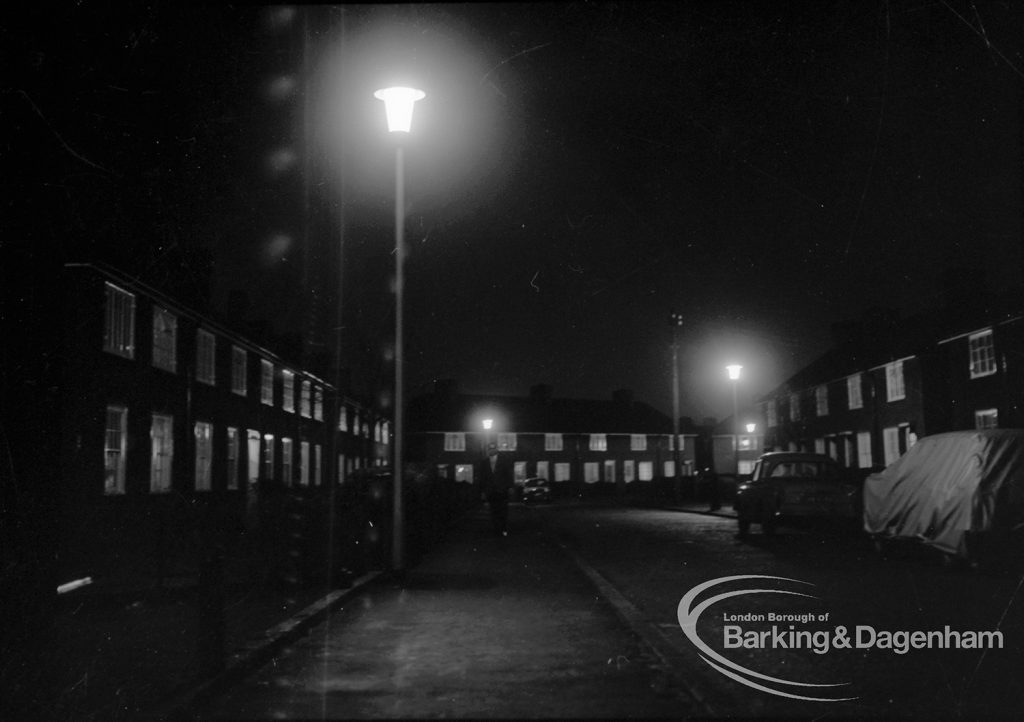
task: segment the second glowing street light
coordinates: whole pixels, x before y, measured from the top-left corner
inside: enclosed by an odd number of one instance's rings
[[[404,161],[402,144],[396,145],[395,250],[396,264],[395,287],[396,317],[395,338],[394,446],[393,451],[393,524],[392,569],[399,572],[404,567],[404,518],[403,514],[404,430],[403,345],[404,224],[405,218],[404,183]],[[389,133],[410,133],[414,103],[426,96],[422,90],[405,87],[389,87],[375,92],[374,96],[384,102]]]

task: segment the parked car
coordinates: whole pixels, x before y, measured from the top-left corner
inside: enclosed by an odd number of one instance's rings
[[[550,484],[546,478],[534,477],[525,480],[523,487],[523,500],[526,504],[537,502],[550,501],[552,493]]]
[[[977,562],[1006,551],[1013,555],[1021,548],[1024,525],[1024,430],[993,429],[951,432],[922,437],[904,454],[880,473],[873,474],[865,481],[863,524],[878,546],[894,540],[913,540],[938,550],[948,557]]]
[[[859,486],[854,477],[828,455],[798,452],[769,452],[761,455],[755,463],[750,479],[737,486],[734,506],[737,513],[740,535],[747,535],[752,523],[760,523],[764,534],[772,534],[780,521],[793,520],[801,518],[839,518],[851,521],[859,520]]]

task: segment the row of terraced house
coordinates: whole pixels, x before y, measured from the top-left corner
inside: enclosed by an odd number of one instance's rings
[[[70,566],[131,546],[173,545],[177,518],[193,499],[219,495],[243,527],[258,525],[259,497],[277,489],[304,489],[313,492],[359,468],[388,463],[390,422],[360,399],[352,398],[316,374],[114,269],[88,264],[70,264],[64,268],[66,305],[62,355],[65,392],[62,396],[63,554]]]
[[[877,469],[893,462],[922,436],[953,430],[1020,427],[1024,425],[1024,319],[1016,299],[989,299],[957,304],[903,319],[890,312],[871,311],[859,322],[834,325],[832,349],[760,400],[758,407],[766,449],[824,452],[850,468]]]

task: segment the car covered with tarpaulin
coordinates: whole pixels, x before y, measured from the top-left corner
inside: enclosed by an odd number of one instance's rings
[[[950,432],[923,437],[885,470],[868,476],[863,489],[864,529],[878,541],[916,540],[949,555],[969,559],[984,555],[1005,542],[1019,545],[1024,527],[1024,430],[994,429]]]

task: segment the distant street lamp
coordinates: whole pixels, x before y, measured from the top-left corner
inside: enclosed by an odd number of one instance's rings
[[[756,430],[756,423],[749,423],[747,424],[746,425],[746,430],[748,434],[753,434]]]
[[[673,329],[672,354],[672,372],[673,434],[672,443],[674,466],[674,477],[673,492],[676,503],[681,502],[681,478],[679,440],[679,374],[678,351],[678,330],[683,322],[681,314],[671,311],[670,316]],[[696,486],[694,490],[696,500]]]
[[[735,462],[736,467],[735,472],[738,477],[739,473],[738,434],[739,427],[738,410],[738,400],[737,389],[742,369],[742,365],[732,364],[726,367],[729,379],[733,382],[733,417],[732,421],[733,431],[733,446]]]
[[[397,143],[395,152],[396,182],[395,207],[395,251],[396,265],[395,288],[396,315],[395,336],[394,450],[393,473],[393,530],[392,569],[399,572],[403,567],[404,549],[403,482],[404,404],[403,381],[403,300],[404,224],[405,218],[403,149],[401,143]],[[410,133],[414,103],[425,97],[425,93],[417,89],[402,87],[389,87],[375,92],[374,96],[384,102],[389,132]]]

